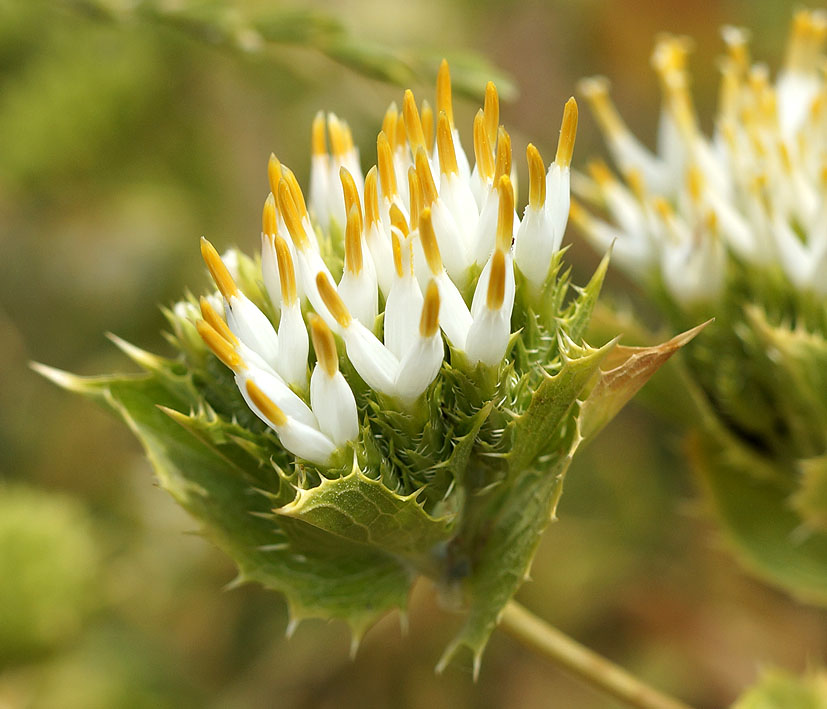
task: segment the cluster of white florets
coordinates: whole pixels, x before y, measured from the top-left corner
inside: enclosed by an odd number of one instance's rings
[[[793,287],[827,295],[827,62],[823,49],[827,34],[827,14],[822,11],[801,11],[795,16],[785,64],[772,84],[766,65],[750,63],[746,32],[729,26],[722,31],[728,50],[721,63],[722,77],[718,112],[711,139],[700,131],[689,91],[689,76],[686,66],[689,44],[687,38],[664,37],[657,43],[652,59],[663,93],[657,154],[653,153],[632,135],[608,98],[608,82],[602,78],[587,79],[580,84],[604,132],[613,159],[626,182],[617,179],[603,163],[592,163],[589,176],[577,176],[573,187],[580,196],[609,213],[612,225],[590,214],[575,202],[571,217],[598,248],[605,249],[615,240],[612,260],[637,279],[645,279],[657,271],[674,299],[683,306],[712,301],[724,288],[729,258],[749,266],[779,263]]]
[[[510,136],[499,124],[499,105],[494,84],[487,85],[484,108],[474,118],[474,166],[472,170],[454,124],[449,67],[443,62],[437,80],[436,113],[423,101],[421,112],[410,91],[406,91],[401,113],[393,104],[387,111],[377,141],[377,162],[364,177],[348,126],[334,116],[319,114],[313,122],[309,209],[294,174],[272,155],[267,169],[271,190],[263,208],[261,278],[278,319],[277,326],[238,288],[231,261],[222,259],[210,243],[202,239],[202,253],[219,293],[201,301],[200,335],[235,375],[236,382],[249,407],[277,433],[283,446],[298,457],[324,466],[335,451],[359,436],[359,414],[351,387],[340,371],[334,333],[343,340],[347,357],[360,378],[389,405],[411,408],[438,375],[446,353],[443,334],[454,351],[462,353],[468,365],[498,368],[507,352],[515,294],[515,266],[536,298],[541,297],[554,255],[559,250],[569,211],[569,168],[576,130],[577,108],[573,98],[566,105],[556,159],[547,170],[535,146],[528,145],[529,199],[521,220],[516,213]],[[338,252],[332,242],[333,234],[344,233],[342,276],[336,279],[322,256]],[[316,363],[308,379],[309,339],[313,339]]]

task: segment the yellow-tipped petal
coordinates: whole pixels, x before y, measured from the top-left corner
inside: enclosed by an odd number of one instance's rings
[[[373,166],[368,172],[365,179],[365,221],[368,226],[372,225],[380,221],[378,194],[378,172],[376,166]]]
[[[493,180],[495,169],[493,153],[485,123],[485,117],[483,111],[479,110],[475,116],[473,132],[474,138],[474,151],[477,168],[480,175],[486,180]]]
[[[594,114],[603,132],[610,137],[626,132],[625,126],[609,95],[609,81],[604,77],[593,77],[579,81],[578,88],[589,103]]]
[[[390,206],[389,213],[391,227],[395,227],[401,234],[403,238],[407,237],[409,235],[410,231],[409,225],[403,213],[396,203],[394,203]]]
[[[434,111],[430,104],[427,100],[423,100],[421,107],[421,120],[425,145],[429,146],[433,145],[434,139]]]
[[[407,134],[404,120],[401,115],[400,116],[396,123],[395,130],[395,135],[390,139],[394,150],[406,150],[407,142]]]
[[[251,380],[247,380],[246,385],[246,391],[252,402],[267,419],[277,426],[283,426],[287,424],[288,420],[283,411]]]
[[[270,189],[273,194],[277,193],[278,184],[282,177],[282,168],[280,162],[273,152],[271,153],[268,162],[267,170]]]
[[[694,203],[698,204],[701,200],[703,193],[703,188],[704,182],[702,172],[698,166],[693,164],[688,168],[687,175],[687,186],[690,197]]]
[[[311,133],[311,139],[312,155],[316,156],[323,155],[327,155],[327,144],[325,132],[325,119],[323,111],[319,111],[313,119]]]
[[[362,238],[362,225],[361,216],[359,212],[358,205],[353,205],[348,213],[345,234],[345,265],[348,270],[355,275],[359,275],[363,267]]]
[[[405,91],[403,106],[403,111],[404,123],[408,141],[412,151],[416,152],[420,148],[426,148],[425,139],[419,114],[412,91],[409,89]]]
[[[575,225],[584,230],[591,224],[591,216],[587,210],[578,202],[572,198],[570,204],[569,217]]]
[[[662,197],[658,196],[652,200],[652,205],[660,217],[666,221],[670,220],[673,216],[674,212],[670,204]]]
[[[300,251],[304,251],[311,246],[300,217],[289,185],[286,179],[282,179],[278,186],[277,196],[279,209],[289,233],[295,245]]]
[[[638,200],[645,201],[647,193],[645,183],[641,171],[637,169],[630,169],[625,173],[625,177],[627,184]]]
[[[591,176],[598,184],[602,189],[613,183],[615,179],[608,166],[603,160],[597,159],[590,161],[587,165],[587,169]]]
[[[510,136],[504,127],[500,126],[498,133],[497,146],[497,153],[494,179],[494,183],[498,185],[499,179],[503,176],[510,176],[512,164],[512,149]]]
[[[433,275],[439,275],[443,270],[443,266],[439,249],[433,226],[431,212],[430,208],[426,207],[422,212],[419,222],[419,233],[425,257],[430,270]]]
[[[401,278],[404,276],[404,271],[402,259],[402,254],[401,250],[402,248],[400,240],[396,232],[392,230],[391,234],[393,258],[395,270],[398,277]]]
[[[486,303],[489,310],[498,310],[503,304],[505,291],[506,269],[505,253],[501,249],[497,248],[493,254],[486,297]]]
[[[361,207],[361,203],[358,190],[354,179],[349,171],[343,165],[339,172],[344,196],[345,212],[349,215],[351,210],[355,208],[358,214],[361,230],[361,222],[362,216]]]
[[[283,168],[284,178],[289,186],[291,195],[296,206],[299,216],[304,219],[309,217],[303,193],[296,177],[292,170],[284,166]]]
[[[444,112],[449,122],[449,126],[453,129],[454,125],[454,120],[452,100],[452,92],[450,72],[449,66],[447,60],[443,59],[440,65],[437,76],[436,96],[437,112],[442,113]]]
[[[325,274],[326,273],[320,271],[316,277],[316,284],[321,298],[333,317],[341,327],[346,328],[351,324],[352,318],[347,308],[335,288]]]
[[[497,90],[493,82],[489,81],[486,85],[484,99],[484,105],[485,127],[489,142],[493,146],[496,142],[499,123],[499,102]]]
[[[332,332],[322,318],[315,314],[309,314],[310,332],[317,360],[329,377],[333,377],[338,370],[338,355],[334,337]]]
[[[212,244],[205,238],[201,236],[201,251],[202,257],[217,287],[225,298],[229,298],[238,294],[238,289],[229,271]]]
[[[262,230],[265,235],[273,235],[277,233],[277,209],[274,194],[270,191],[264,205],[262,215]]]
[[[538,150],[533,144],[529,144],[526,151],[529,175],[529,204],[534,209],[539,209],[545,204],[546,198],[546,175],[544,162]]]
[[[291,305],[297,300],[297,290],[294,263],[287,244],[285,240],[277,235],[274,240],[277,258],[282,299],[286,305]]]
[[[396,133],[396,127],[398,120],[398,110],[395,103],[391,103],[386,112],[383,118],[382,126],[381,130],[390,141],[395,141]],[[391,147],[398,147],[392,143]]]
[[[419,331],[422,338],[429,338],[435,335],[439,328],[439,319],[440,301],[439,290],[435,280],[431,279],[428,285],[424,299],[419,326]]]
[[[196,327],[199,334],[205,343],[216,356],[229,368],[236,371],[243,366],[243,362],[234,348],[218,331],[205,321],[201,320],[196,323]]]
[[[392,199],[398,192],[393,160],[393,154],[388,136],[382,130],[377,137],[377,159],[380,182],[383,194],[386,199]]]
[[[238,340],[232,332],[223,317],[215,310],[207,299],[202,296],[199,301],[201,313],[204,320],[224,339],[231,345],[238,345]]]
[[[438,199],[438,192],[430,167],[427,156],[424,149],[420,148],[416,153],[415,162],[417,174],[419,178],[424,204],[429,207]]]
[[[564,112],[555,160],[557,164],[563,167],[568,167],[571,162],[575,142],[578,120],[578,107],[575,99],[572,96],[565,104]]]
[[[503,175],[499,180],[497,185],[499,193],[499,197],[497,231],[496,242],[499,249],[506,251],[511,247],[513,236],[513,225],[515,204],[513,186],[508,175]]]
[[[333,114],[329,114],[327,124],[332,155],[341,160],[347,154],[348,146],[348,138],[345,125]]]
[[[418,224],[421,211],[424,207],[424,201],[422,195],[419,177],[414,167],[410,166],[408,170],[409,203],[410,205],[410,224]]]
[[[445,113],[441,112],[439,116],[437,131],[437,142],[440,165],[440,169],[443,174],[458,174],[458,168],[454,143],[450,123]]]

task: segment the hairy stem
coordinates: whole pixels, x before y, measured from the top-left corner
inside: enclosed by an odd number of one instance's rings
[[[568,673],[636,709],[691,709],[687,705],[654,689],[607,659],[590,650],[536,616],[513,600],[506,605],[501,620],[501,627],[518,640]]]

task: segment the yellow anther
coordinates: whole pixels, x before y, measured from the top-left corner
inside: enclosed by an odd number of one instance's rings
[[[325,131],[325,119],[323,111],[319,111],[313,119],[311,133],[311,139],[312,155],[316,156],[327,155],[327,145]]]
[[[283,302],[287,305],[292,305],[297,299],[297,292],[295,270],[293,260],[286,242],[282,237],[276,236],[274,240],[277,258],[279,272],[280,286]]]
[[[204,320],[196,322],[196,327],[199,334],[205,343],[210,349],[226,366],[234,371],[238,371],[243,365],[243,361],[234,348],[217,330]]]
[[[424,204],[429,207],[438,199],[438,192],[430,167],[427,156],[424,149],[420,148],[416,153],[415,160],[416,170],[419,178]]]
[[[389,200],[396,196],[398,190],[395,173],[393,158],[393,154],[388,136],[382,130],[377,137],[377,159],[380,183],[384,197]]]
[[[380,221],[378,194],[378,172],[376,166],[373,166],[368,172],[365,179],[365,194],[364,198],[365,202],[365,221],[368,227]]]
[[[593,77],[579,81],[578,88],[589,103],[602,130],[608,137],[614,137],[621,133],[625,133],[627,129],[609,96],[609,81],[604,77]]]
[[[555,160],[557,164],[563,167],[568,167],[571,162],[576,136],[578,120],[578,107],[575,99],[571,96],[565,105]]]
[[[437,130],[437,143],[441,173],[447,175],[454,174],[458,174],[458,167],[451,126],[447,116],[443,111],[439,116]]]
[[[338,159],[342,159],[347,154],[349,141],[344,123],[331,113],[328,116],[327,124],[332,154]]]
[[[335,288],[325,274],[326,273],[320,271],[316,277],[316,284],[319,294],[332,316],[341,327],[346,328],[351,324],[352,318],[350,313]]]
[[[449,122],[450,127],[453,129],[454,125],[454,120],[452,100],[452,92],[450,72],[449,66],[447,60],[443,59],[440,65],[437,76],[436,97],[437,112],[440,113],[444,112]]]
[[[629,187],[638,200],[644,201],[646,196],[646,189],[644,180],[641,171],[637,169],[629,169],[624,176]]]
[[[355,208],[357,212],[359,220],[359,228],[362,229],[362,218],[361,203],[358,190],[354,179],[349,171],[343,165],[339,170],[340,180],[343,188],[345,211],[349,218],[350,211]]]
[[[273,152],[271,153],[268,162],[267,170],[270,189],[273,194],[277,193],[278,184],[282,177],[282,168],[280,162]]]
[[[495,165],[494,184],[498,184],[499,180],[502,176],[511,174],[512,158],[512,149],[510,136],[504,127],[500,126],[498,134],[496,163]]]
[[[233,334],[223,317],[215,310],[207,299],[202,296],[199,301],[201,313],[204,320],[224,339],[232,345],[238,345],[238,338]]]
[[[383,118],[381,130],[390,141],[395,141],[396,135],[396,127],[398,119],[398,110],[394,101],[388,108]],[[392,143],[393,148],[398,147]]]
[[[395,134],[391,141],[395,151],[406,151],[407,145],[407,136],[404,119],[400,116],[396,123]]]
[[[703,195],[704,180],[702,172],[698,166],[693,164],[688,168],[687,175],[687,186],[690,197],[695,204],[700,203]]]
[[[277,212],[274,194],[270,191],[264,205],[262,215],[262,232],[266,235],[272,235],[277,233]]]
[[[316,357],[318,362],[329,377],[333,377],[338,370],[338,355],[334,337],[332,332],[322,318],[312,313],[308,316],[311,336]]]
[[[442,260],[433,226],[431,212],[430,208],[426,208],[421,212],[419,223],[419,232],[424,254],[429,268],[433,275],[439,275],[443,270]]]
[[[229,271],[214,247],[206,238],[201,237],[201,251],[202,257],[217,287],[223,296],[228,299],[238,294],[238,289]]]
[[[430,104],[427,100],[423,100],[421,107],[421,120],[424,138],[426,146],[432,146],[434,141],[434,111]]]
[[[401,243],[396,231],[391,230],[391,234],[393,257],[396,274],[401,279],[404,275],[404,269],[402,259]]]
[[[418,224],[420,212],[424,208],[424,204],[418,175],[414,167],[410,166],[408,170],[409,203],[410,205],[410,224]]]
[[[355,204],[351,208],[347,216],[347,220],[345,232],[345,266],[347,270],[357,276],[361,273],[363,266],[362,239],[362,221],[358,206]]]
[[[299,215],[303,219],[308,219],[309,217],[303,193],[296,177],[292,170],[284,166],[283,168],[284,178],[287,182],[290,192]]]
[[[506,251],[511,247],[513,235],[513,225],[515,205],[513,186],[508,175],[502,175],[497,184],[499,195],[497,233],[496,238],[497,248]]]
[[[489,310],[497,310],[502,307],[504,299],[506,274],[506,268],[505,253],[498,247],[494,252],[491,264],[488,287],[486,297],[486,304]]]
[[[416,152],[419,148],[426,148],[425,139],[419,114],[412,91],[409,89],[405,91],[403,106],[403,112],[405,131],[412,151]]]
[[[489,143],[493,146],[497,140],[497,134],[499,123],[499,102],[497,90],[493,82],[489,81],[486,85],[484,99],[484,107],[485,127]]]
[[[665,221],[671,220],[674,214],[672,207],[663,197],[658,196],[653,199],[652,205],[660,217]]]
[[[427,287],[422,308],[419,326],[420,337],[429,338],[434,336],[439,331],[439,319],[440,301],[439,290],[435,280],[431,279]]]
[[[534,209],[539,209],[545,204],[546,198],[546,175],[544,162],[538,150],[533,144],[529,144],[526,151],[529,175],[529,204]]]
[[[391,227],[397,229],[403,238],[405,238],[409,235],[410,231],[408,222],[397,204],[393,203],[390,207],[389,212]]]
[[[492,146],[491,146],[485,124],[485,117],[483,111],[479,110],[475,116],[473,133],[474,139],[474,151],[477,168],[479,173],[484,180],[493,180],[495,169]]]
[[[268,420],[278,427],[285,426],[288,422],[287,416],[284,413],[252,380],[247,380],[246,385],[246,391],[251,401]]]
[[[602,189],[614,182],[615,179],[608,166],[603,160],[597,159],[595,160],[591,160],[587,165],[587,169],[591,176],[598,184]]]
[[[310,243],[300,217],[288,183],[286,179],[282,179],[279,184],[277,195],[279,210],[290,235],[297,249],[304,251],[310,247]]]

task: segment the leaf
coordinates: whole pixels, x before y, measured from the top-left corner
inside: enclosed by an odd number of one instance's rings
[[[757,684],[745,692],[733,705],[732,709],[827,709],[827,673],[823,670],[812,670],[800,677],[779,669],[770,669],[763,672]]]
[[[801,475],[799,488],[792,498],[792,503],[808,527],[819,529],[823,532],[827,532],[827,455],[801,462]]]

